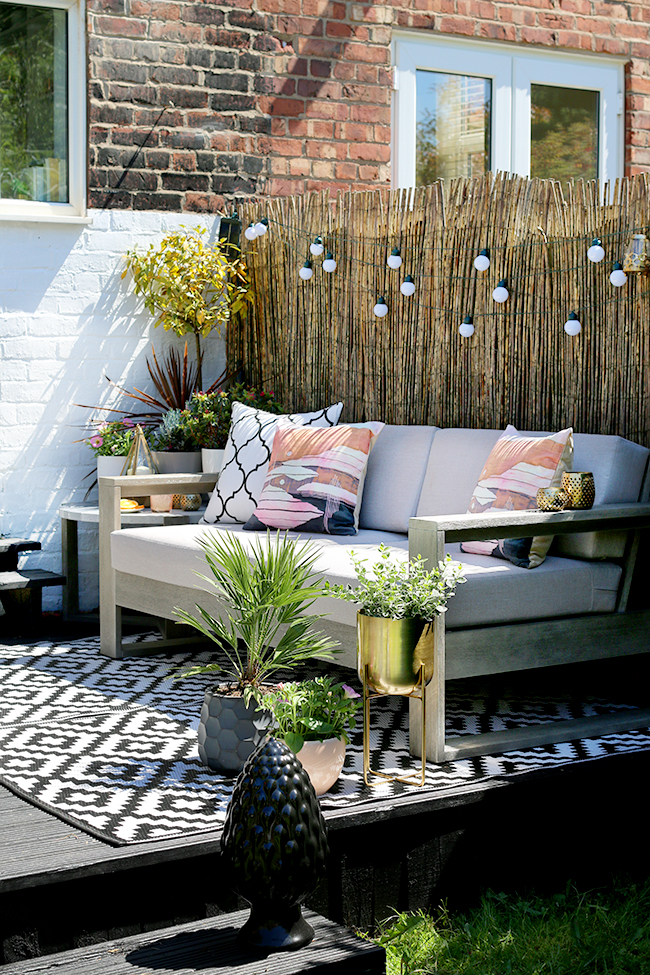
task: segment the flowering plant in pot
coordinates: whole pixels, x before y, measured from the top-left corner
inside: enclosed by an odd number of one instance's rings
[[[95,433],[84,441],[91,447],[96,458],[101,457],[127,457],[135,432],[135,423],[128,419],[99,423]]]
[[[252,535],[245,545],[236,533],[206,532],[200,541],[211,576],[201,575],[211,602],[224,607],[220,614],[197,603],[195,615],[177,608],[176,616],[215,643],[225,655],[225,663],[208,663],[189,668],[182,676],[213,672],[222,674],[226,681],[207,691],[202,713],[202,725],[199,729],[199,750],[203,761],[215,770],[237,772],[260,739],[268,722],[261,722],[255,706],[277,672],[317,655],[328,657],[338,644],[315,629],[319,617],[308,613],[314,601],[324,594],[324,585],[315,580],[314,564],[318,556],[312,544],[289,539],[286,534],[267,532],[266,538]],[[233,707],[239,712],[235,723],[230,716],[222,721],[220,715]]]
[[[347,740],[347,729],[355,727],[360,695],[349,685],[335,682],[330,677],[319,677],[309,680],[284,683],[262,695],[259,705],[272,714],[275,736],[282,739],[297,756],[309,774],[317,795],[323,794],[334,784],[343,766]]]

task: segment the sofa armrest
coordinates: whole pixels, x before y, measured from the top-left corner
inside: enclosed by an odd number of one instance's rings
[[[464,514],[410,518],[409,523],[409,538],[421,534],[442,532],[447,542],[457,542],[495,538],[522,537],[620,529],[638,529],[650,527],[650,504],[629,503],[602,505],[586,510],[568,510],[557,512],[545,512],[535,509],[520,511],[493,510],[479,514]]]

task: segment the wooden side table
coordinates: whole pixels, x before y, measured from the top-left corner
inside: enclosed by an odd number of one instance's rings
[[[63,590],[63,620],[74,621],[79,618],[88,619],[88,614],[80,616],[79,601],[78,522],[99,524],[99,506],[92,503],[61,504],[59,511],[61,522],[62,574],[68,581]],[[198,523],[207,508],[203,504],[197,511],[174,510],[162,513],[154,512],[147,508],[142,511],[121,513],[121,527],[144,527]]]

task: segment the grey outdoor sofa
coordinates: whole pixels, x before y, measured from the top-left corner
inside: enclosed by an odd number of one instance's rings
[[[428,687],[427,757],[434,762],[544,742],[568,740],[622,727],[650,725],[650,711],[637,711],[581,722],[559,722],[519,730],[445,740],[445,680],[642,653],[650,649],[650,611],[628,612],[628,599],[641,532],[650,526],[648,449],[614,436],[575,434],[574,469],[594,472],[597,500],[592,510],[549,513],[530,511],[465,514],[474,487],[500,431],[385,426],[370,457],[357,536],[304,535],[320,547],[318,570],[333,582],[354,582],[349,550],[372,559],[381,541],[391,546],[399,558],[421,554],[435,563],[448,551],[464,565],[467,582],[458,588],[436,633],[435,675]],[[101,652],[114,657],[187,645],[187,636],[173,635],[157,643],[122,644],[121,609],[136,609],[173,622],[175,606],[192,611],[200,597],[196,572],[206,568],[197,538],[205,531],[237,531],[244,540],[252,538],[237,525],[198,525],[120,530],[119,498],[124,494],[211,491],[217,475],[100,478]],[[535,569],[524,569],[492,557],[460,554],[458,544],[465,539],[558,535],[547,561]],[[356,666],[356,606],[340,600],[326,599],[316,604],[316,611],[329,614],[325,627],[342,643],[342,664]],[[411,744],[413,754],[420,754],[418,702],[411,701]]]

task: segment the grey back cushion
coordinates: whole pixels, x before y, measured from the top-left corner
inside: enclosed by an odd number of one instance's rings
[[[466,512],[481,473],[493,447],[503,432],[499,430],[455,428],[437,430],[431,450],[417,510],[417,516],[447,515]]]
[[[436,426],[386,425],[377,438],[369,458],[359,521],[359,528],[407,533],[409,519],[415,516],[432,443],[440,432]]]

